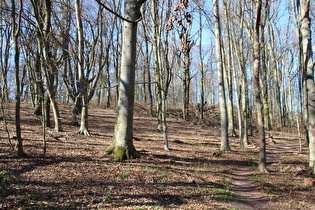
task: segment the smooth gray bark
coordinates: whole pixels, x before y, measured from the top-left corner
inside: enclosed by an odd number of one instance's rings
[[[108,154],[114,153],[114,158],[119,161],[126,159],[128,159],[140,157],[140,154],[136,150],[133,144],[133,119],[134,97],[135,73],[136,53],[137,31],[137,24],[141,17],[140,9],[145,0],[140,1],[134,0],[126,0],[124,5],[125,11],[124,13],[127,20],[124,20],[123,28],[122,43],[121,71],[120,76],[119,87],[118,91],[119,91],[116,120],[113,141],[109,148],[107,149],[105,153]]]
[[[311,30],[310,7],[310,0],[300,0],[300,26],[302,41],[303,57],[302,68],[304,72],[305,77],[305,83],[307,94],[303,97],[307,97],[308,123],[309,148],[309,166],[314,173],[315,169],[315,94],[314,71],[314,67],[315,63],[313,60],[313,55],[311,37]]]
[[[221,41],[220,18],[219,13],[219,1],[217,0],[213,0],[214,12],[214,26],[216,42],[216,55],[217,71],[219,87],[219,102],[220,106],[221,124],[221,143],[220,150],[224,151],[229,150],[230,150],[229,144],[228,133],[228,125],[227,110],[225,93],[224,80],[223,66],[222,62]]]

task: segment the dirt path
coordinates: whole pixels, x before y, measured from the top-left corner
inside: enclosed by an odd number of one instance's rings
[[[276,209],[278,208],[269,201],[265,199],[262,193],[256,187],[254,182],[249,179],[253,173],[255,168],[247,166],[249,167],[244,167],[234,171],[234,180],[233,189],[235,193],[240,196],[236,200],[236,208],[244,210],[259,209]],[[267,157],[267,164],[276,160],[277,155],[281,154],[283,152],[288,151],[299,146],[299,145],[295,144],[283,143],[278,144],[273,144],[268,146]]]
[[[253,167],[244,167],[234,172],[234,180],[233,189],[235,193],[239,196],[236,201],[236,206],[238,209],[247,210],[256,209],[254,210],[261,209],[271,209],[269,205],[267,205],[267,201],[266,201],[261,193],[256,187],[254,183],[250,180],[250,176],[251,176],[254,169]]]

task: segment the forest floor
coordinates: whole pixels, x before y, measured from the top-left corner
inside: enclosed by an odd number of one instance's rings
[[[63,125],[63,132],[55,133],[52,128],[46,130],[47,148],[46,157],[43,157],[43,138],[40,118],[33,115],[33,107],[29,104],[23,104],[21,116],[22,133],[25,151],[30,157],[20,159],[16,157],[16,151],[11,150],[3,124],[0,130],[0,209],[163,209],[314,209],[315,197],[314,176],[307,174],[308,150],[304,145],[302,152],[299,152],[298,137],[295,130],[287,131],[272,131],[273,139],[267,139],[268,166],[269,174],[262,174],[255,170],[258,157],[257,138],[255,133],[250,138],[250,146],[245,150],[240,150],[239,141],[235,136],[230,138],[231,152],[219,152],[220,140],[220,129],[217,123],[209,121],[217,119],[217,114],[210,119],[206,125],[197,125],[183,120],[173,111],[168,119],[169,131],[169,144],[171,151],[163,151],[163,134],[156,131],[156,118],[148,116],[146,111],[142,106],[137,106],[134,119],[134,144],[137,150],[142,154],[141,158],[116,163],[111,155],[104,155],[104,151],[111,144],[115,119],[115,111],[96,108],[90,108],[89,113],[89,126],[92,137],[78,135],[79,127],[69,125],[71,118],[71,105],[62,105],[60,109]],[[8,127],[11,141],[15,145],[14,128],[14,111],[11,104],[8,120]],[[216,111],[208,110],[209,114]]]

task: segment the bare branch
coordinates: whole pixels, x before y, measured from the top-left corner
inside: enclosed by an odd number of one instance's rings
[[[98,3],[105,9],[109,11],[109,12],[113,14],[119,18],[125,21],[132,23],[136,23],[142,20],[142,16],[136,20],[129,20],[120,15],[112,10],[103,3],[102,2],[101,0],[94,0]],[[144,3],[147,0],[143,0],[139,1],[139,3],[140,5]]]

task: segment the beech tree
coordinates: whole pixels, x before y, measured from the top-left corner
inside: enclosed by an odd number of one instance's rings
[[[228,133],[228,123],[227,110],[225,93],[224,78],[223,68],[222,57],[221,33],[219,7],[219,0],[213,0],[214,14],[214,27],[216,42],[216,54],[217,72],[219,84],[219,102],[220,106],[221,124],[221,143],[220,150],[224,151],[229,150],[230,150],[229,144]]]
[[[23,145],[23,141],[21,135],[20,109],[21,100],[20,79],[20,51],[19,38],[21,30],[21,22],[23,7],[23,2],[24,1],[20,0],[18,4],[19,8],[17,13],[16,5],[17,7],[15,0],[11,0],[11,6],[12,12],[11,10],[12,20],[12,35],[14,46],[14,58],[15,80],[16,89],[15,96],[15,126],[16,130],[17,148],[17,156],[21,158],[26,156],[26,153],[24,152]]]
[[[192,47],[196,44],[192,37],[191,33],[192,25],[192,16],[188,10],[189,6],[189,0],[180,0],[180,3],[176,5],[174,10],[176,13],[172,19],[176,24],[178,28],[179,38],[181,41],[181,46],[179,49],[179,58],[181,61],[180,66],[181,64],[182,72],[181,78],[183,85],[183,119],[188,119],[189,115],[190,93],[191,79],[192,81],[191,70],[191,57]]]
[[[78,37],[78,74],[79,80],[78,89],[79,93],[76,99],[80,98],[81,106],[82,104],[81,113],[81,121],[80,126],[79,133],[90,136],[90,134],[88,128],[88,90],[87,92],[89,82],[88,78],[85,76],[84,69],[84,43],[83,28],[81,16],[82,8],[82,0],[77,0],[75,1],[76,21],[76,25]]]
[[[151,82],[152,80],[151,75],[152,75],[150,70],[151,68],[151,52],[153,51],[151,47],[151,40],[153,41],[150,33],[149,32],[151,27],[146,19],[142,19],[143,29],[143,34],[144,42],[142,43],[142,47],[143,45],[145,46],[141,48],[141,52],[145,58],[144,61],[142,77],[143,83],[143,87],[144,101],[145,103],[149,103],[149,108],[148,112],[150,116],[153,116],[153,110],[154,102],[152,88]],[[146,14],[148,10],[147,8],[148,6],[147,5],[143,5],[143,16],[146,17]],[[149,9],[150,16],[152,14]],[[152,6],[152,11],[153,9],[153,4]]]
[[[199,117],[199,123],[202,123],[204,119],[204,113],[206,101],[205,100],[205,72],[203,56],[202,48],[203,50],[202,44],[202,40],[203,36],[202,35],[203,31],[203,27],[202,12],[200,8],[199,11],[199,25],[200,29],[199,34],[199,62],[200,80],[200,98]],[[205,3],[204,1],[200,1],[200,4],[204,5]]]
[[[301,0],[299,5],[297,5],[299,10],[299,16],[301,37],[301,41],[300,45],[302,49],[302,53],[303,57],[302,64],[303,75],[305,76],[304,83],[306,87],[306,91],[307,95],[303,96],[307,98],[307,104],[308,122],[307,122],[309,142],[309,166],[312,171],[315,172],[315,92],[314,73],[314,69],[315,63],[313,60],[313,55],[311,37],[311,30],[310,7],[310,0]]]
[[[152,11],[153,29],[152,39],[153,45],[152,45],[154,57],[153,62],[155,81],[155,89],[156,101],[158,124],[158,130],[163,131],[164,146],[164,150],[168,151],[168,133],[166,117],[166,111],[167,107],[166,103],[169,87],[172,77],[172,71],[173,67],[172,63],[175,63],[169,61],[169,31],[173,28],[165,24],[166,19],[169,23],[173,22],[170,19],[171,9],[172,3],[170,0],[166,1],[168,8],[164,15],[162,10],[158,9],[159,1],[153,0],[152,3]],[[162,37],[162,34],[165,30],[165,36]],[[163,1],[160,3],[164,4],[166,2]],[[162,42],[162,38],[164,38],[164,43]],[[166,31],[164,25],[165,27],[166,26]]]
[[[141,19],[141,14],[140,10],[142,5],[146,0],[125,0],[124,5],[124,19],[122,41],[121,73],[120,74],[119,89],[116,119],[114,134],[112,143],[105,153],[109,154],[113,153],[116,160],[121,161],[125,159],[128,159],[140,157],[140,154],[136,150],[133,144],[133,119],[134,97],[135,75],[135,66],[137,34],[137,27],[138,23]]]
[[[48,110],[46,117],[49,116],[49,110],[50,104],[54,115],[54,119],[55,131],[59,132],[62,130],[60,118],[60,115],[56,98],[57,93],[58,79],[58,70],[56,64],[56,59],[53,48],[52,43],[51,20],[52,4],[51,0],[46,0],[42,1],[36,0],[31,0],[33,8],[36,21],[36,28],[38,36],[37,51],[39,58],[37,65],[38,71],[42,74],[44,82],[46,86],[46,90],[48,97],[47,103],[45,108]]]
[[[256,5],[256,19],[254,31],[253,44],[254,61],[253,65],[254,77],[255,100],[255,101],[257,116],[257,124],[259,136],[260,145],[259,150],[259,158],[258,167],[259,171],[263,172],[267,172],[266,165],[266,143],[264,123],[263,106],[263,104],[261,98],[260,74],[261,63],[260,60],[261,59],[260,54],[261,53],[260,48],[260,34],[262,14],[262,0],[257,0]]]
[[[303,85],[304,86],[300,85],[300,93],[303,89],[303,97],[301,96],[301,102],[303,109],[301,109],[305,131],[305,137],[306,143],[309,147],[309,167],[314,173],[315,169],[315,139],[314,134],[315,116],[314,91],[315,93],[314,76],[314,67],[315,63],[313,60],[313,55],[311,37],[311,30],[310,7],[310,0],[299,0],[297,1],[291,0],[291,4],[294,24],[295,25],[296,37],[298,41],[298,67],[300,71],[301,79]]]
[[[233,98],[233,84],[232,71],[233,67],[232,66],[234,62],[233,63],[232,46],[231,27],[232,29],[230,17],[231,11],[230,13],[231,7],[231,0],[226,0],[228,1],[224,1],[223,0],[226,25],[226,29],[227,37],[226,45],[222,44],[224,46],[222,50],[224,52],[223,55],[224,64],[223,66],[225,71],[224,72],[225,87],[226,101],[227,110],[228,122],[228,132],[229,136],[236,136],[235,129],[234,117]]]

